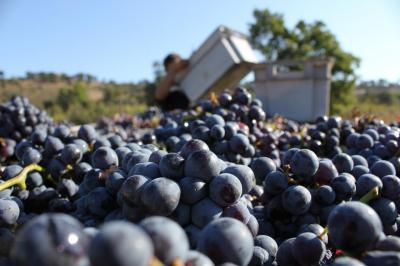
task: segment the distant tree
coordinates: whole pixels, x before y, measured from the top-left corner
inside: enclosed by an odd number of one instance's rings
[[[5,82],[4,77],[5,79],[4,75],[4,71],[0,70],[0,83],[1,87],[4,87],[5,86]]]
[[[261,10],[256,9],[253,14],[255,19],[254,23],[250,24],[250,39],[253,46],[261,52],[267,60],[296,59],[327,58],[332,56],[335,60],[335,64],[332,71],[333,76],[333,80],[331,84],[331,112],[335,113],[339,111],[341,105],[346,105],[352,102],[356,78],[355,69],[359,66],[360,59],[352,54],[344,51],[333,33],[331,33],[323,22],[317,21],[310,23],[301,20],[291,29],[286,26],[283,15],[271,12],[267,9]]]

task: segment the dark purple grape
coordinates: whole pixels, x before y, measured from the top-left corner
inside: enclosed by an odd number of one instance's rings
[[[253,266],[266,265],[269,260],[269,255],[267,251],[262,248],[258,246],[255,246],[254,248],[253,255],[250,261],[249,266]]]
[[[327,185],[323,185],[317,189],[315,196],[315,200],[319,203],[323,205],[329,205],[335,202],[336,194],[332,187]]]
[[[399,252],[387,251],[371,251],[366,253],[366,255],[362,257],[362,262],[366,264],[365,265],[369,266],[370,265],[400,265],[400,254]]]
[[[382,182],[380,178],[372,174],[364,174],[359,177],[356,182],[356,194],[361,197],[363,196],[371,190],[376,187],[378,187],[380,191],[381,190],[383,186]]]
[[[388,161],[383,160],[379,160],[372,165],[370,169],[372,174],[374,174],[379,177],[381,178],[387,175],[396,175],[396,171],[393,165],[393,164]]]
[[[304,149],[297,151],[293,156],[290,162],[291,169],[293,173],[297,176],[302,177],[309,177],[313,176],[317,172],[319,164],[318,158],[315,154],[315,153],[310,150]]]
[[[109,265],[122,266],[128,266],[132,265],[145,266],[150,265],[154,250],[151,240],[147,234],[139,227],[130,223],[122,221],[116,221],[107,223],[101,227],[99,231],[94,237],[91,242],[89,252],[89,256],[91,264],[101,266]]]
[[[115,208],[115,204],[114,200],[111,195],[104,187],[98,187],[93,190],[87,195],[86,200],[88,208],[89,211],[94,215],[100,217],[104,217]]]
[[[338,172],[336,168],[336,167],[331,160],[327,159],[321,159],[319,162],[318,170],[317,171],[313,177],[313,178],[318,184],[323,185],[329,184],[332,180],[334,178],[338,176]]]
[[[181,201],[187,204],[192,205],[197,202],[206,197],[208,193],[208,188],[205,182],[200,179],[189,177],[184,177],[179,181],[179,185],[181,190]]]
[[[0,227],[10,227],[14,225],[17,221],[20,214],[20,210],[18,205],[15,201],[8,199],[0,199]]]
[[[96,149],[91,158],[93,167],[105,170],[109,169],[112,166],[118,166],[119,162],[118,161],[118,157],[114,150],[108,147],[99,147],[101,148]]]
[[[300,265],[296,260],[293,255],[292,250],[294,244],[295,238],[290,238],[288,239],[287,239],[281,243],[277,252],[276,258],[276,262],[277,262],[279,266],[295,266]]]
[[[254,248],[253,239],[252,235],[244,224],[232,218],[221,218],[210,223],[202,231],[198,241],[198,250],[208,256],[214,263],[219,264],[229,262],[239,265],[248,265],[252,257]]]
[[[199,150],[190,154],[185,163],[184,170],[186,176],[188,176],[201,179],[207,182],[211,181],[213,177],[220,173],[220,165],[219,158],[212,152],[208,150]]]
[[[252,189],[256,182],[255,181],[255,177],[253,172],[250,167],[243,165],[231,165],[233,166],[229,166],[222,171],[222,173],[228,173],[233,175],[237,177],[240,181],[242,185],[242,190],[243,194],[249,193]]]
[[[352,159],[349,155],[344,153],[340,153],[333,157],[332,161],[336,168],[339,173],[350,173],[354,166],[354,163]]]
[[[213,178],[213,179],[210,183],[209,191],[210,197],[212,200],[222,207],[226,207],[236,202],[240,197],[242,193],[242,186],[240,180],[236,176],[227,173],[223,173]]]
[[[167,265],[171,265],[173,261],[178,260],[186,261],[187,256],[189,251],[189,242],[184,230],[175,222],[167,218],[158,216],[153,216],[143,220],[140,225],[146,232],[150,237],[153,243],[155,254],[155,256]]]
[[[351,174],[356,178],[354,179],[358,179],[361,176],[365,174],[368,174],[370,172],[368,167],[366,166],[361,165],[357,165],[352,169]]]
[[[386,176],[385,176],[381,179],[382,181],[383,186],[382,191],[382,196],[392,200],[397,200],[395,199],[399,198],[400,192],[400,180],[397,176],[393,175],[388,175]]]
[[[356,187],[355,178],[349,174],[345,173],[343,173],[338,176],[331,181],[330,186],[332,187],[335,192],[337,201],[348,200],[349,200],[355,195],[356,191]]]
[[[365,204],[360,202],[347,202],[338,205],[332,210],[328,218],[329,238],[336,247],[351,254],[359,254],[371,248],[378,240],[382,233],[382,223],[377,213],[372,208]]]
[[[333,266],[366,266],[365,264],[358,260],[354,258],[350,257],[346,257],[342,256],[335,259],[332,265]]]
[[[161,176],[169,178],[175,180],[179,180],[184,174],[185,160],[182,156],[177,153],[168,153],[161,158],[159,165],[159,170],[161,174]]]
[[[139,175],[135,175],[127,178],[122,185],[120,191],[118,192],[122,195],[124,200],[131,205],[141,205],[141,197],[144,186],[150,181],[147,177]]]
[[[193,224],[200,228],[202,228],[212,221],[218,219],[222,214],[222,208],[218,205],[208,198],[205,198],[192,206],[191,215],[191,219]]]
[[[178,205],[181,193],[178,184],[171,180],[163,177],[161,177],[150,181],[144,185],[143,190],[141,194],[141,200],[144,205],[149,212],[155,215],[162,215],[166,216],[171,214],[175,209]]]
[[[155,163],[151,162],[143,162],[145,163],[140,163],[136,164],[133,168],[131,168],[128,174],[129,176],[136,175],[142,175],[147,177],[151,179],[154,179],[161,176],[159,169],[159,165]]]
[[[82,152],[80,148],[76,145],[71,143],[72,144],[68,144],[61,150],[61,154],[60,159],[67,165],[73,165],[77,163],[81,160],[82,156]]]
[[[298,215],[303,214],[307,212],[311,205],[311,195],[308,189],[302,186],[298,185],[294,186],[291,186],[284,191],[282,195],[282,205],[284,209],[293,215]]]
[[[223,211],[222,215],[225,217],[235,218],[236,219],[246,224],[248,223],[251,217],[250,211],[249,210],[245,204],[240,201],[230,206],[226,207]]]
[[[395,224],[397,215],[397,209],[395,203],[392,201],[383,197],[380,197],[382,198],[372,200],[369,204],[376,212],[379,216],[382,222],[383,226],[389,226]]]
[[[250,166],[254,173],[256,180],[258,184],[261,184],[269,173],[275,171],[276,171],[276,165],[273,160],[267,157],[260,157],[253,159],[250,165]]]
[[[271,195],[276,195],[282,193],[288,186],[288,178],[283,172],[277,171],[271,171],[266,177],[264,181],[264,191]]]
[[[203,254],[199,252],[194,250],[190,250],[188,253],[186,263],[185,265],[196,266],[214,266],[214,264],[208,257]]]
[[[86,264],[88,259],[86,255],[89,243],[89,239],[83,231],[83,226],[76,220],[70,216],[65,214],[42,214],[29,221],[18,233],[11,251],[11,259],[18,265],[31,265],[54,266],[70,266]]]
[[[292,248],[292,254],[296,261],[302,265],[311,265],[320,263],[325,256],[326,248],[325,243],[320,240],[318,236],[313,233],[309,232],[305,232],[298,235],[293,243]]]
[[[81,126],[78,131],[78,138],[80,138],[84,140],[88,143],[92,143],[97,137],[97,133],[93,126],[87,124]]]
[[[209,148],[207,144],[203,141],[199,139],[192,139],[185,143],[185,145],[181,148],[180,155],[186,159],[188,158],[190,154],[196,151],[201,150],[209,150]]]

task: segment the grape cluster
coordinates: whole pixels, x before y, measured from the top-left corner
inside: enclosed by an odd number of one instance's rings
[[[222,92],[219,96],[213,95],[189,111],[163,113],[154,108],[137,117],[154,127],[137,130],[132,123],[104,119],[96,125],[82,125],[74,127],[64,124],[55,125],[46,115],[23,98],[15,98],[0,107],[0,129],[13,125],[13,132],[1,130],[0,148],[2,165],[0,183],[0,265],[83,265],[88,266],[123,265],[183,265],[187,266],[208,265],[266,266],[271,265],[400,265],[400,178],[400,130],[397,124],[388,125],[379,120],[359,119],[352,121],[334,117],[321,117],[311,124],[301,124],[279,117],[267,119],[260,102],[241,86],[232,93]]]

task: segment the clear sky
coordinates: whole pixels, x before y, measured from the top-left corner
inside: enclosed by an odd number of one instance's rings
[[[153,78],[152,62],[161,61],[168,52],[176,51],[187,58],[217,26],[222,24],[246,33],[253,18],[252,11],[256,8],[268,8],[273,11],[283,13],[288,25],[293,26],[300,18],[307,21],[322,20],[337,37],[346,50],[353,53],[363,59],[358,74],[363,80],[384,78],[393,81],[400,81],[400,0],[338,0],[330,1],[304,0],[300,1],[292,0],[203,0],[199,1],[183,0],[148,0],[144,1],[128,0],[0,0],[0,67],[5,73],[7,77],[24,75],[26,71],[49,71],[73,74],[80,72],[90,73],[101,79],[120,81],[136,81]]]

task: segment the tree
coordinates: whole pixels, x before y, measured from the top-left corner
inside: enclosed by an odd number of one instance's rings
[[[253,13],[255,19],[254,23],[250,24],[250,40],[253,46],[261,52],[265,56],[266,60],[297,59],[325,58],[332,57],[335,59],[335,64],[332,70],[333,78],[331,85],[331,112],[337,113],[341,107],[352,102],[356,79],[355,70],[359,65],[360,59],[352,54],[343,50],[334,34],[329,31],[324,23],[320,21],[316,21],[312,23],[307,23],[301,20],[291,29],[286,26],[283,15],[275,13],[271,13],[268,9],[260,10],[256,9]]]

